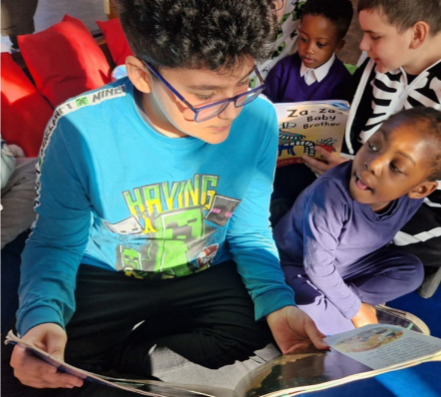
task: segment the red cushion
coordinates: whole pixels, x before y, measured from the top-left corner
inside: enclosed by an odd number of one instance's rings
[[[104,22],[100,21],[96,21],[104,36],[113,60],[117,66],[125,63],[126,57],[133,54],[130,48],[120,22],[119,18],[115,18]]]
[[[85,91],[95,89],[102,86],[110,81],[110,67],[103,53],[84,24],[79,20],[66,15],[62,21],[43,31],[34,34],[18,36],[18,42],[24,59],[39,91],[47,98],[54,107],[60,104],[69,98],[80,94]]]
[[[2,136],[8,143],[19,145],[23,150],[27,157],[37,157],[42,140],[45,127],[52,114],[53,110],[47,101],[41,95],[20,68],[13,60],[9,53],[1,53],[1,130]]]

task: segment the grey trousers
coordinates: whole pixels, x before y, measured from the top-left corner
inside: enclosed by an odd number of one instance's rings
[[[33,18],[37,7],[38,0],[1,0],[1,36],[14,36],[33,33],[35,29],[34,26],[34,22]]]

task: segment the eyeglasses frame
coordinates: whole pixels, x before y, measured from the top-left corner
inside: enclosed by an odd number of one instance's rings
[[[181,101],[194,113],[194,122],[201,122],[206,121],[217,116],[221,113],[228,107],[229,103],[233,102],[236,108],[241,107],[252,102],[252,101],[243,104],[237,107],[236,101],[243,96],[247,96],[258,91],[263,92],[265,88],[264,80],[255,64],[254,69],[253,69],[260,81],[261,85],[258,87],[247,91],[241,94],[237,95],[233,97],[199,107],[195,107],[188,102],[159,72],[151,65],[146,61],[142,60],[145,66]],[[221,108],[220,107],[220,111],[209,118],[202,120],[197,120],[198,114],[202,111],[208,108],[221,105],[221,104],[225,104],[225,107]],[[256,99],[258,96],[256,94]]]

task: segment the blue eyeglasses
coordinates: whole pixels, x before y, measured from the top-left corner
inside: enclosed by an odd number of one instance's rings
[[[264,81],[256,66],[255,65],[254,70],[261,83],[259,87],[247,91],[239,95],[206,105],[198,107],[192,105],[169,83],[147,62],[143,61],[145,65],[160,81],[188,107],[188,109],[194,113],[193,121],[198,122],[204,122],[217,116],[225,110],[232,101],[237,109],[250,103],[258,97],[265,89]]]

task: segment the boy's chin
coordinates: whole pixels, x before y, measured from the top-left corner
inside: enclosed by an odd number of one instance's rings
[[[382,64],[377,61],[376,66],[376,71],[383,74],[387,73],[395,69],[388,67]]]

